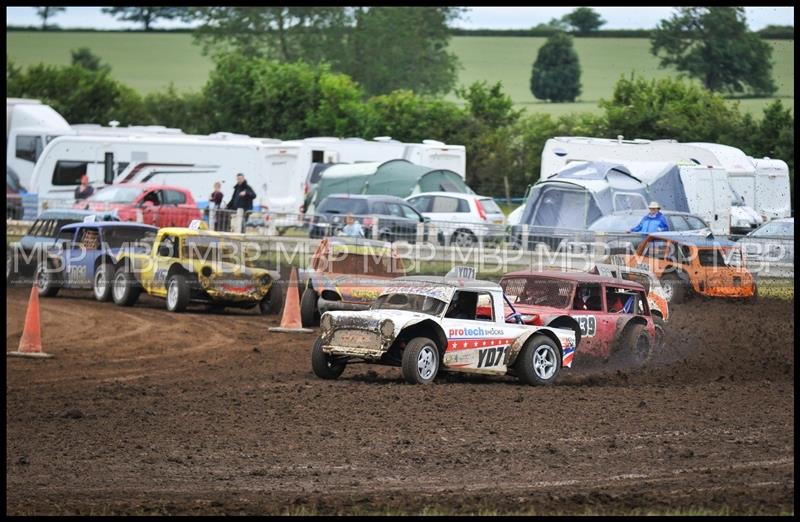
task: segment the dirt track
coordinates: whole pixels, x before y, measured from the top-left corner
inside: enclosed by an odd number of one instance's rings
[[[667,332],[669,349],[648,371],[570,370],[551,388],[525,387],[510,378],[446,375],[430,387],[404,385],[398,369],[362,365],[349,367],[337,382],[318,381],[310,371],[309,351],[314,335],[268,333],[278,317],[263,318],[250,311],[166,313],[160,300],[144,297],[131,310],[93,301],[89,292],[65,292],[64,296],[42,300],[43,344],[57,358],[46,360],[7,359],[7,514],[288,513],[419,512],[426,509],[448,512],[618,513],[705,510],[739,513],[785,513],[794,511],[794,302],[764,300],[756,308],[728,303],[695,303],[676,308]],[[7,351],[17,350],[29,290],[15,288],[7,292]]]

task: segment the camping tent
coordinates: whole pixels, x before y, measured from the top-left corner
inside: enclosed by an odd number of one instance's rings
[[[313,200],[315,206],[323,199],[332,194],[363,194],[386,195],[403,197],[422,192],[439,191],[465,193],[470,194],[474,193],[464,182],[461,176],[452,171],[421,166],[402,159],[380,162],[375,162],[334,165],[323,172]]]
[[[526,205],[521,222],[537,227],[558,228],[584,230],[597,219],[615,211],[642,209],[645,214],[650,195],[646,186],[625,167],[618,164],[603,162],[574,162],[554,176],[536,183],[531,190]]]

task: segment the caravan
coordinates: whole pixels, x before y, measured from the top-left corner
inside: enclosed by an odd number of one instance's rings
[[[188,136],[135,135],[131,136],[65,136],[54,139],[45,149],[35,167],[31,184],[32,191],[38,194],[40,208],[45,200],[59,200],[65,204],[72,203],[74,190],[83,174],[87,175],[91,184],[96,188],[115,183],[153,183],[173,185],[188,189],[201,207],[207,203],[214,181],[222,181],[226,199],[230,197],[229,190],[237,173],[243,172],[258,196],[255,205],[273,212],[297,216],[303,201],[303,179],[297,167],[298,146],[274,140],[249,138],[230,138],[214,136]]]
[[[767,220],[775,218],[784,218],[792,216],[790,185],[788,166],[785,161],[766,158],[760,159],[751,158],[755,169],[754,195],[753,206],[761,211]]]
[[[735,233],[746,233],[762,224],[766,218],[772,217],[768,211],[756,202],[753,196],[755,189],[755,171],[751,160],[739,149],[724,145],[705,143],[680,143],[674,140],[650,140],[636,139],[632,140],[579,137],[558,137],[547,140],[542,155],[542,179],[552,176],[571,162],[585,160],[603,160],[619,162],[626,165],[631,161],[652,161],[691,165],[722,167],[728,171],[731,197],[731,230]],[[777,201],[784,201],[788,209],[789,198],[787,189],[785,196],[773,186],[761,190],[764,195],[763,202],[774,208]],[[788,188],[788,170],[785,179]]]

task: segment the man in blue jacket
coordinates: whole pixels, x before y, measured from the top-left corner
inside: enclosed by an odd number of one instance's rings
[[[643,217],[637,226],[629,230],[628,232],[634,232],[649,233],[669,230],[669,226],[665,217],[660,211],[660,205],[654,201],[649,204],[649,214]]]

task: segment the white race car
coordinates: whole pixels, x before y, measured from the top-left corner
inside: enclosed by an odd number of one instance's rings
[[[545,385],[553,383],[561,368],[571,366],[576,347],[574,330],[521,324],[522,318],[515,311],[504,317],[504,302],[514,309],[497,283],[450,277],[411,276],[396,279],[384,289],[368,311],[328,311],[321,316],[321,334],[316,340],[311,354],[313,372],[322,379],[337,379],[350,362],[363,362],[400,366],[405,380],[410,383],[427,384],[433,381],[440,369],[454,371],[502,375],[515,375],[529,385]]]

